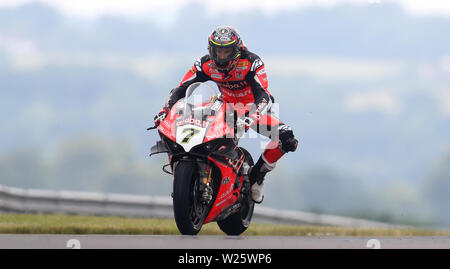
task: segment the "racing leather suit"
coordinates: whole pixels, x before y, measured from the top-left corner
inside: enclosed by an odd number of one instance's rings
[[[183,98],[189,85],[196,82],[203,82],[209,80],[216,82],[222,94],[224,101],[234,104],[240,103],[244,106],[253,105],[253,111],[241,111],[241,114],[245,113],[253,119],[252,124],[249,126],[258,133],[270,138],[271,142],[267,146],[261,156],[269,166],[275,167],[275,163],[288,151],[295,151],[297,145],[297,141],[294,137],[291,128],[283,123],[277,118],[273,116],[270,109],[274,99],[268,90],[268,80],[264,65],[259,56],[244,47],[239,60],[234,68],[229,73],[220,73],[208,54],[196,61],[190,70],[186,73],[179,86],[172,90],[164,108],[170,109],[179,99]]]

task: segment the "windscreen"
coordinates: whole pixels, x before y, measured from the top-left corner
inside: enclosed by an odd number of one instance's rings
[[[210,105],[216,100],[220,93],[216,84],[212,81],[208,81],[203,83],[200,82],[192,84],[187,90],[186,95],[185,102],[195,107],[200,105],[201,106]]]

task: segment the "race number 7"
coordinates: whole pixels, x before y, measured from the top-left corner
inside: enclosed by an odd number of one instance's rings
[[[186,128],[182,131],[183,135],[184,133],[188,133],[187,134],[181,142],[182,143],[188,143],[192,137],[200,132],[199,130],[192,128]]]

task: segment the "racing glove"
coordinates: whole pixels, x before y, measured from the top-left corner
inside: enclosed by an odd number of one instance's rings
[[[259,118],[259,114],[255,113],[252,114],[243,116],[244,117],[238,118],[237,123],[238,126],[242,128],[243,127],[245,128],[245,132],[246,131],[254,124],[258,122]]]
[[[159,125],[166,117],[169,113],[170,111],[167,107],[163,107],[159,113],[154,117],[154,122],[155,126],[159,126]]]
[[[279,141],[281,150],[285,153],[288,152],[294,152],[297,148],[298,144],[298,140],[295,138],[291,127],[288,126],[283,124],[284,125],[280,125],[278,129],[279,133]]]

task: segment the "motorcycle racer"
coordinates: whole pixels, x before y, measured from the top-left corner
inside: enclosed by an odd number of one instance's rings
[[[292,128],[285,124],[272,114],[271,107],[275,98],[268,92],[268,81],[264,64],[260,57],[247,49],[238,33],[233,27],[225,26],[218,26],[208,38],[208,53],[195,62],[191,69],[186,73],[178,87],[172,90],[164,107],[155,117],[155,126],[159,125],[168,114],[173,105],[186,94],[186,90],[192,83],[210,80],[216,82],[222,94],[224,101],[233,104],[240,104],[243,109],[239,110],[240,116],[245,116],[246,129],[251,128],[262,135],[270,138],[271,142],[266,147],[255,165],[251,167],[249,176],[251,184],[252,198],[256,203],[261,203],[263,199],[263,183],[266,173],[274,169],[278,160],[286,153],[295,151],[299,142],[294,136]]]

